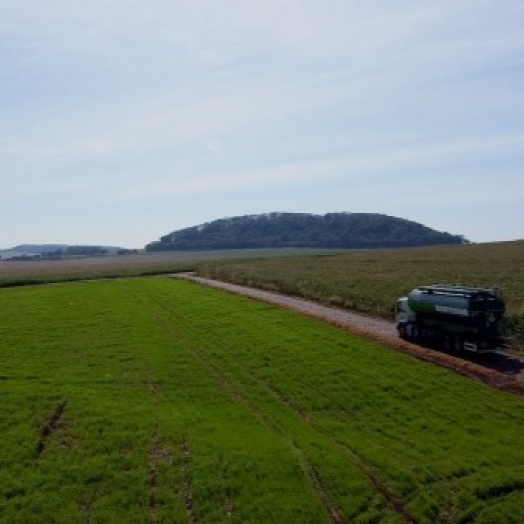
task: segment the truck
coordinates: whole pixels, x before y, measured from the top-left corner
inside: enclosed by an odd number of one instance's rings
[[[488,288],[443,284],[435,284],[415,288],[406,296],[398,299],[395,306],[395,317],[397,329],[400,337],[414,342],[427,341],[441,345],[448,351],[460,351],[464,350],[476,352],[492,351],[504,346],[504,323],[505,303],[500,291],[496,288]]]

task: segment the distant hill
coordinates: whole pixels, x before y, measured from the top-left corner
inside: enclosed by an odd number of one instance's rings
[[[29,253],[36,254],[40,254],[44,252],[49,252],[67,248],[69,246],[66,244],[22,244],[2,251],[7,251],[11,252],[28,254]]]
[[[260,215],[251,215],[222,219],[172,232],[147,245],[146,251],[240,249],[263,248],[384,248],[410,247],[441,244],[458,244],[469,243],[462,236],[436,231],[416,222],[381,214],[359,213],[331,213],[324,215],[319,215],[300,213],[271,213]]]
[[[117,247],[107,246],[74,245],[60,244],[23,244],[8,249],[0,250],[0,257],[5,260],[12,259],[52,258],[83,256],[114,255],[126,250]]]

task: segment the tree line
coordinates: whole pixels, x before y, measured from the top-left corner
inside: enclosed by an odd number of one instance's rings
[[[147,245],[145,250],[152,251],[181,250],[210,250],[266,248],[332,248],[337,249],[360,248],[388,248],[411,247],[442,244],[460,244],[467,243],[463,236],[437,231],[418,223],[404,219],[381,214],[359,213],[331,213],[324,215],[317,215],[301,213],[271,213],[262,215],[249,215],[240,217],[226,218],[172,232]]]

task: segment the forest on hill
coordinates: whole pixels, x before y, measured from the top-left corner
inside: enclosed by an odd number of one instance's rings
[[[435,230],[416,222],[383,214],[365,213],[331,213],[323,215],[300,213],[269,213],[261,215],[250,215],[221,219],[200,225],[174,231],[147,245],[146,251],[245,249],[270,248],[329,248],[336,249],[413,247],[431,245],[468,243],[463,236]]]

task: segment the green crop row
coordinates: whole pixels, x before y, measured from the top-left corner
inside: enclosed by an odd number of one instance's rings
[[[0,522],[111,523],[183,522],[302,523],[357,522],[363,523],[442,522],[515,523],[524,521],[524,411],[521,399],[491,389],[454,374],[349,335],[337,329],[293,313],[190,283],[162,278],[70,283],[0,290],[0,406],[1,449],[0,458]]]

